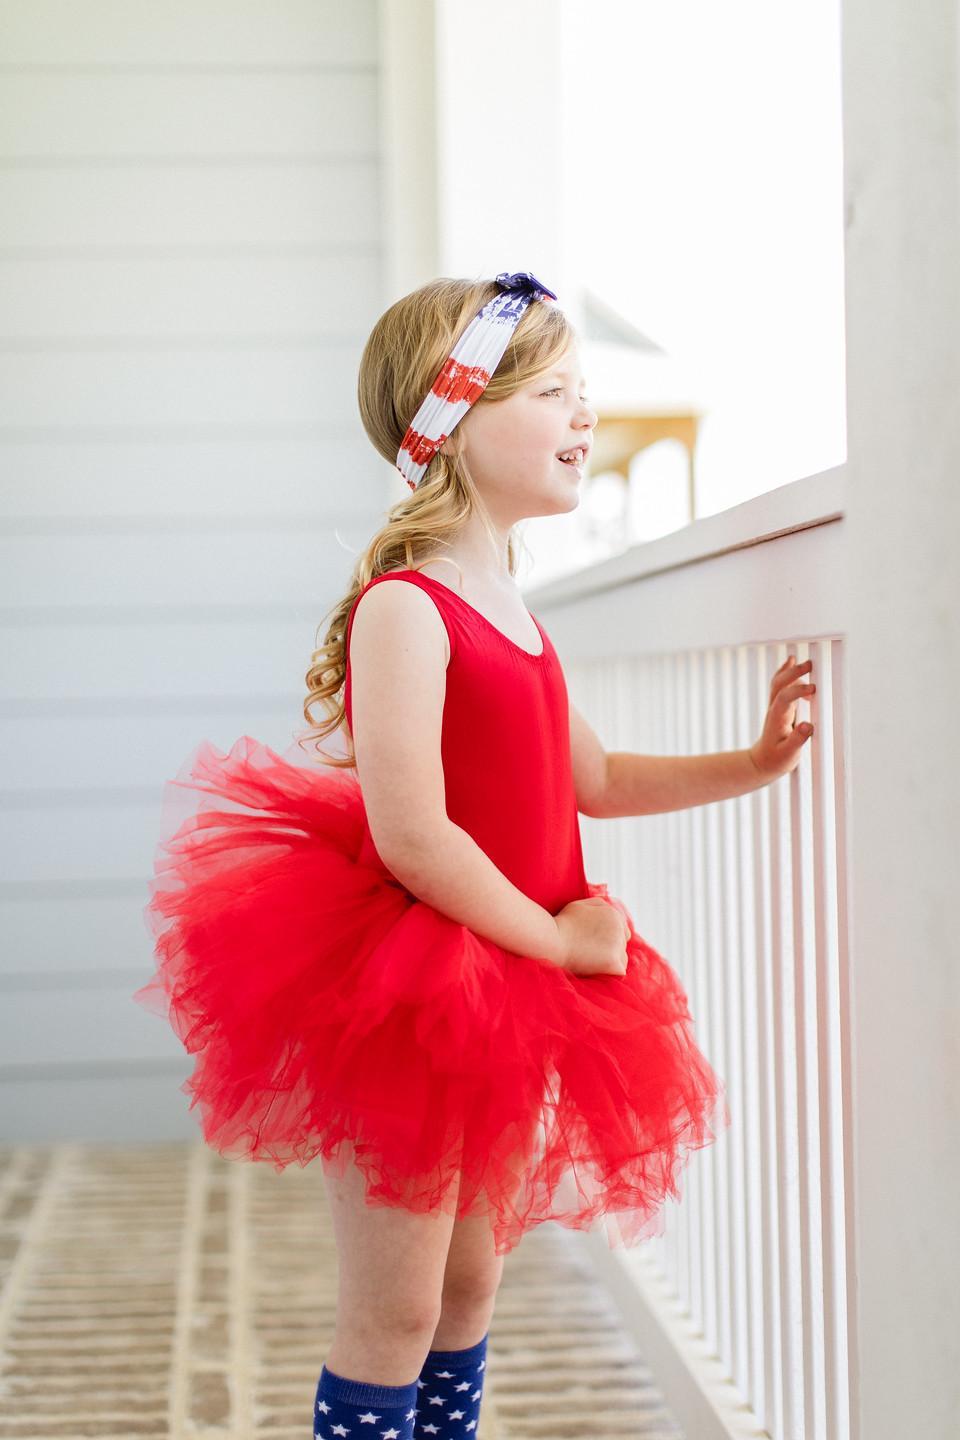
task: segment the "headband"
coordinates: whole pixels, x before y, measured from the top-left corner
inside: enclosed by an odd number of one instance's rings
[[[416,488],[434,455],[464,415],[485,390],[523,314],[531,301],[548,297],[554,301],[558,297],[528,272],[500,273],[495,280],[502,290],[483,306],[457,341],[405,433],[395,463],[412,490]]]

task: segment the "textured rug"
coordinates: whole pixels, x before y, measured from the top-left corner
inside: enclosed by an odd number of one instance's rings
[[[336,1299],[336,1255],[319,1168],[291,1166],[280,1175],[268,1165],[225,1161],[199,1142],[134,1146],[71,1144],[0,1147],[0,1436],[46,1439],[162,1436],[185,1440],[309,1440],[315,1386],[333,1334]],[[684,1440],[605,1290],[595,1277],[577,1236],[553,1224],[532,1231],[507,1258],[491,1328],[479,1440],[615,1440]]]

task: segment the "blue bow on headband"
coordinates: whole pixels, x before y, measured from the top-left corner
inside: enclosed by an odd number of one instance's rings
[[[496,282],[504,290],[513,292],[530,294],[531,298],[536,298],[542,294],[556,300],[557,296],[529,272],[520,272],[510,273],[504,272],[496,276]]]

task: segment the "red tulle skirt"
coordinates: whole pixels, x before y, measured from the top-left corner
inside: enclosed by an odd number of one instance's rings
[[[695,1043],[685,991],[667,962],[635,932],[626,908],[600,883],[588,887],[616,907],[631,925],[626,974],[579,977],[542,959],[514,954],[417,899],[382,865],[371,842],[356,772],[292,762],[245,735],[225,755],[204,741],[165,789],[161,833],[145,916],[155,940],[156,974],[133,998],[167,1019],[196,1064],[182,1088],[200,1112],[204,1140],[226,1157],[304,1165],[318,1154],[335,1167],[354,1160],[365,1176],[367,1202],[462,1217],[488,1214],[497,1253],[506,1253],[531,1227],[550,1219],[581,1230],[604,1218],[611,1247],[662,1233],[663,1200],[677,1197],[685,1153],[710,1143],[730,1120],[721,1084]]]

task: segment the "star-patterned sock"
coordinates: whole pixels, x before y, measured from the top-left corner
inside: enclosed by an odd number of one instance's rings
[[[427,1437],[431,1440],[474,1439],[478,1424],[489,1333],[471,1347],[457,1351],[430,1350],[416,1385],[419,1391],[416,1420],[413,1435],[415,1440]]]
[[[321,1440],[345,1440],[413,1440],[418,1388],[417,1382],[396,1386],[369,1383],[345,1378],[331,1371],[324,1364],[318,1384],[314,1415],[314,1436]]]

